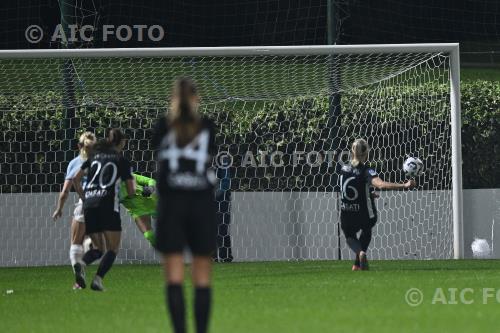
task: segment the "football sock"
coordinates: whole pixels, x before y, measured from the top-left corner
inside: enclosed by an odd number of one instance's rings
[[[170,314],[171,321],[174,328],[175,333],[186,333],[185,312],[185,306],[182,285],[176,284],[169,284],[166,289],[166,301]]]
[[[356,238],[346,238],[346,241],[348,245],[354,253],[358,254],[361,250],[362,249],[361,246],[360,241]]]
[[[360,235],[359,241],[360,241],[362,251],[366,252],[368,248],[372,238],[372,232],[371,228],[369,229],[363,229]]]
[[[102,257],[102,253],[100,250],[96,249],[91,249],[84,254],[82,259],[85,264],[88,265]]]
[[[102,278],[104,278],[106,274],[112,266],[116,258],[117,254],[113,251],[110,250],[105,253],[99,265],[96,275]]]
[[[211,287],[196,287],[195,290],[195,300],[194,304],[195,308],[196,330],[197,333],[205,333],[207,332],[210,313],[211,301]]]
[[[360,259],[358,254],[356,254],[356,256],[355,260],[354,265],[359,266],[360,266]]]
[[[149,230],[143,233],[144,237],[152,246],[153,246],[155,242],[155,236],[153,230]]]
[[[73,266],[77,263],[80,262],[81,262],[83,255],[83,247],[82,245],[72,244],[70,248],[69,255],[72,267]]]

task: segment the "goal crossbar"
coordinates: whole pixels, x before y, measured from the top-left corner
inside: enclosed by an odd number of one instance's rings
[[[166,57],[189,56],[247,56],[270,55],[314,55],[347,54],[353,53],[360,54],[415,53],[454,53],[458,51],[459,43],[423,43],[421,44],[376,44],[354,45],[322,45],[300,46],[254,46],[232,47],[203,47],[145,48],[112,48],[90,49],[50,49],[28,50],[0,50],[0,59],[5,59],[14,58],[19,59],[42,58],[92,58],[115,57]]]

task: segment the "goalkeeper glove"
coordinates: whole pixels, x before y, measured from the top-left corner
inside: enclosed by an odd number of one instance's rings
[[[153,186],[145,186],[143,187],[142,196],[145,197],[150,197],[155,191],[155,187]]]

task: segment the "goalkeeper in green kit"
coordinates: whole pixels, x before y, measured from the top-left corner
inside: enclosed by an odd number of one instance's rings
[[[127,194],[126,186],[120,186],[120,190],[119,194],[120,202],[127,210],[134,220],[138,228],[151,245],[154,245],[155,239],[151,224],[151,218],[156,217],[157,201],[157,196],[155,192],[156,188],[156,182],[154,179],[136,174],[133,174],[136,184],[136,195],[130,199]]]

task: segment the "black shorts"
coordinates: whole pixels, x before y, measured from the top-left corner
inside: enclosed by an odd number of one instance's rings
[[[193,255],[211,256],[216,247],[216,235],[217,231],[216,216],[216,202],[212,191],[204,191],[202,192],[174,192],[167,195],[160,195],[158,202],[158,213],[156,231],[156,239],[155,246],[158,251],[165,254],[176,253],[182,253],[185,248],[189,247]]]
[[[341,228],[346,238],[355,238],[357,233],[362,230],[370,229],[374,227],[377,221],[377,217],[371,218],[371,219],[367,216],[359,214],[353,214],[341,213]]]
[[[122,231],[120,214],[113,209],[113,207],[92,207],[90,208],[84,208],[84,213],[86,230],[86,234],[91,234],[106,231]]]

